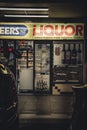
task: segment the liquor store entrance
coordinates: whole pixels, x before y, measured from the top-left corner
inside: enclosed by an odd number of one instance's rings
[[[18,84],[18,92],[21,93],[39,93],[50,94],[51,92],[52,83],[51,85],[52,79],[52,61],[52,41],[50,40],[40,40],[36,41],[17,41],[18,44],[19,42],[18,49],[22,51],[22,58],[17,60],[17,73],[18,71],[16,78],[17,76]]]

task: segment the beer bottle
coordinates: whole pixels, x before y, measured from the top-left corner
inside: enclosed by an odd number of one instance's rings
[[[68,48],[66,52],[66,63],[69,64],[71,63],[71,53],[70,44],[68,44]]]
[[[73,50],[71,52],[71,62],[72,64],[76,64],[77,54],[76,45],[74,43],[73,48]]]
[[[81,50],[80,43],[77,51],[77,64],[81,64]]]
[[[63,44],[63,47],[61,56],[62,64],[66,64],[66,53],[65,44]]]

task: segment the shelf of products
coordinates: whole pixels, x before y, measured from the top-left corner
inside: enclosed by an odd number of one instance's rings
[[[72,43],[70,43],[66,42],[68,43],[58,44],[54,44],[53,60],[53,82],[54,84],[59,83],[81,83],[83,78],[82,79],[83,73],[83,67],[82,63],[83,65],[82,56],[83,52],[81,51],[83,50],[82,45],[80,42],[74,43],[76,42]]]
[[[34,50],[33,43],[32,41],[19,41],[18,44],[19,42],[18,47],[18,48],[22,53],[22,58],[18,59],[17,62],[17,67],[18,75],[17,73],[18,85],[18,89],[19,93],[27,92],[25,93],[33,91],[33,64],[34,58],[33,54]]]
[[[35,91],[49,91],[50,89],[50,44],[35,44]]]
[[[66,83],[74,82],[78,82],[78,83],[82,81],[82,74],[83,70],[82,72],[82,66],[62,66],[64,67],[60,66],[54,66],[54,82],[66,82],[64,83],[68,82]]]
[[[30,42],[26,42],[21,44],[20,43],[19,48],[22,52],[22,58],[20,59],[18,59],[18,65],[22,67],[23,66],[24,68],[24,63],[26,68],[33,67],[33,44]],[[23,44],[23,45],[22,46],[22,44]]]

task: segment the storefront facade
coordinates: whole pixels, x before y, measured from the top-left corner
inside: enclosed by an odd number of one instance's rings
[[[7,45],[8,56],[5,57],[9,60],[8,66],[12,68],[14,72],[16,77],[16,81],[18,89],[18,93],[21,94],[25,94],[25,95],[30,93],[34,94],[38,93],[40,94],[44,94],[59,95],[67,93],[73,93],[72,89],[72,85],[77,84],[82,84],[86,82],[85,79],[85,69],[83,69],[85,65],[85,36],[84,32],[85,28],[84,26],[84,22],[72,22],[62,23],[64,22],[58,23],[60,22],[53,23],[51,22],[47,23],[42,22],[34,23],[36,22],[31,23],[21,22],[16,23],[12,22],[1,22],[0,25],[1,53],[2,59],[6,54],[5,49]],[[22,56],[20,59],[14,58],[13,51],[14,50],[18,50],[22,52]],[[16,59],[10,62],[11,57],[12,58]]]

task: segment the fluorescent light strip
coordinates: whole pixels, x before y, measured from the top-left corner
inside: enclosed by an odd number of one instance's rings
[[[0,8],[0,10],[6,11],[4,10],[11,11],[48,11],[50,9],[46,8]]]
[[[49,17],[48,15],[4,15],[4,17],[33,17],[33,18],[35,17],[40,18],[38,17],[42,18]]]

